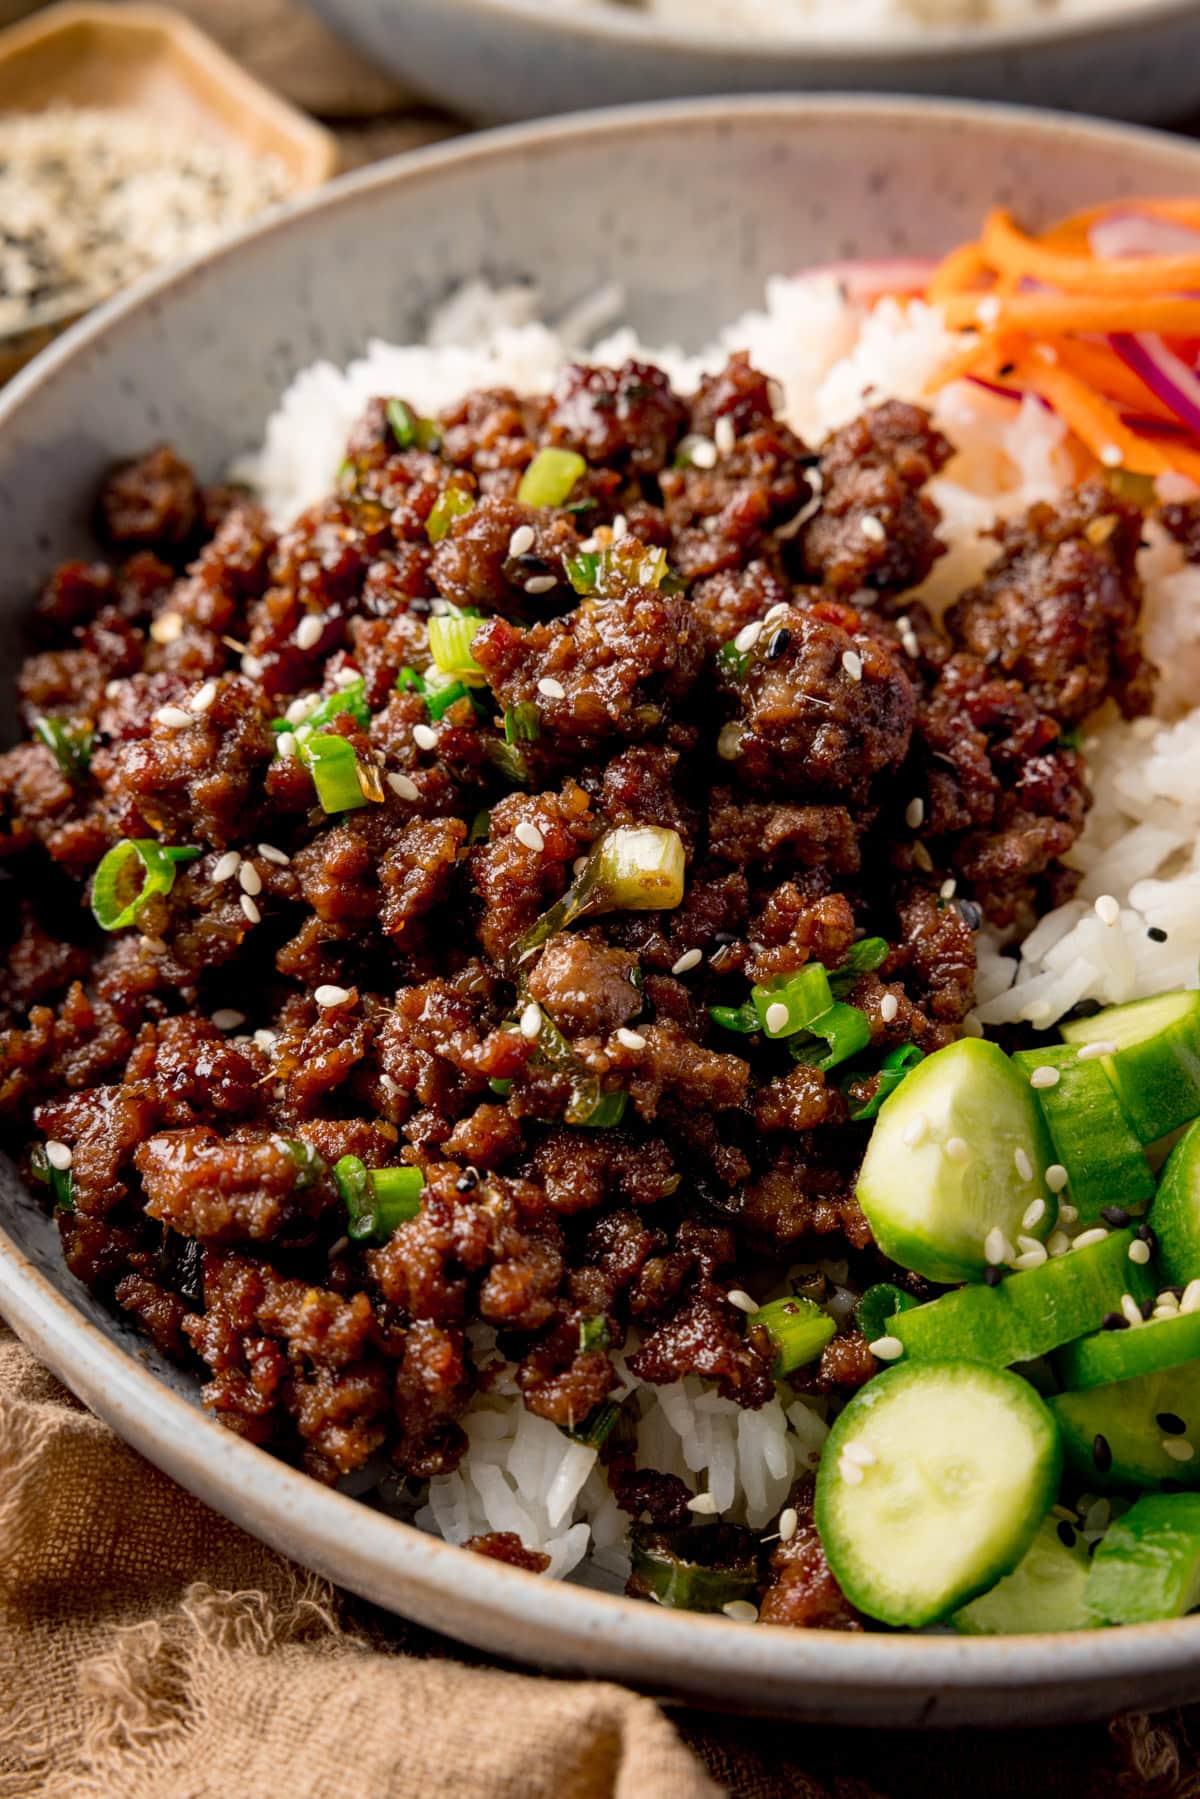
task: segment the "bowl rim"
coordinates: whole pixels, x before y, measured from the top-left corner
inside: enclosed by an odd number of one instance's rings
[[[110,1337],[0,1229],[0,1314],[74,1393],[147,1458],[203,1501],[284,1553],[301,1559],[281,1541],[289,1521],[303,1520],[304,1558],[368,1597],[380,1565],[394,1568],[406,1584],[408,1614],[468,1585],[470,1610],[490,1620],[493,1642],[516,1637],[516,1625],[582,1667],[597,1652],[610,1669],[625,1661],[647,1670],[645,1679],[692,1694],[715,1689],[723,1670],[742,1688],[753,1678],[768,1711],[810,1697],[833,1706],[855,1680],[882,1694],[1067,1687],[1102,1679],[1106,1690],[1127,1679],[1200,1673],[1200,1616],[1095,1632],[979,1637],[762,1630],[717,1617],[677,1613],[571,1583],[556,1582],[474,1555],[319,1483],[230,1432],[153,1372],[142,1358]],[[852,114],[904,127],[935,116],[961,128],[983,123],[1043,144],[1073,136],[1110,149],[1124,143],[1167,147],[1200,176],[1200,145],[1157,130],[996,103],[833,94],[817,96],[760,96],[655,102],[508,126],[423,148],[355,172],[250,224],[200,258],[155,272],[68,329],[0,392],[0,433],[17,425],[24,404],[105,336],[156,312],[165,297],[266,240],[303,233],[311,216],[385,190],[493,159],[619,136],[778,118],[780,125]]]
[[[948,58],[1034,51],[1137,34],[1149,25],[1186,20],[1195,14],[1195,0],[1126,0],[1120,11],[1034,18],[1023,24],[985,24],[971,29],[938,26],[913,37],[884,35],[865,43],[861,38],[764,34],[747,37],[713,27],[692,30],[624,3],[555,9],[545,0],[444,0],[450,9],[475,14],[477,20],[538,30],[566,44],[585,46],[590,41],[610,48],[726,62],[731,54],[743,62],[801,61],[819,70],[826,65],[875,64],[882,57],[915,73],[928,63],[939,64]],[[404,12],[409,0],[395,0],[398,12]]]

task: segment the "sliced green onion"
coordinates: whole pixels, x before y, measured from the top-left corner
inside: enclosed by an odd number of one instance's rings
[[[564,1114],[564,1119],[568,1124],[595,1129],[613,1128],[621,1123],[628,1103],[628,1094],[624,1089],[600,1093],[595,1082],[585,1079],[576,1085]]]
[[[495,737],[485,739],[484,752],[486,758],[507,781],[514,785],[526,785],[532,780],[532,772],[521,749]]]
[[[705,1537],[716,1539],[715,1530],[673,1533],[671,1540],[662,1532],[650,1537],[635,1535],[632,1551],[633,1581],[631,1589],[667,1608],[715,1614],[734,1601],[756,1600],[759,1584],[758,1569],[748,1548],[744,1557],[721,1567],[687,1559],[683,1547],[703,1551]]]
[[[386,416],[397,446],[402,450],[410,447],[416,442],[416,416],[402,399],[390,399],[386,406]]]
[[[581,1318],[579,1325],[579,1350],[581,1354],[606,1349],[609,1343],[609,1336],[607,1320],[604,1315]]]
[[[359,469],[354,459],[347,457],[339,465],[335,480],[336,489],[340,497],[347,499],[356,498],[359,482]]]
[[[474,497],[466,488],[453,484],[443,491],[430,511],[426,524],[426,531],[429,542],[435,544],[441,542],[449,531],[454,520],[470,512],[475,504]]]
[[[518,957],[583,916],[619,910],[654,911],[674,909],[683,901],[686,861],[682,840],[674,829],[650,826],[615,827],[595,842],[583,870],[560,900],[545,912],[518,945]]]
[[[715,1005],[708,1008],[713,1021],[724,1029],[744,1034],[756,1032],[761,1028],[757,1012],[752,1004],[748,1003],[738,1007]]]
[[[319,801],[324,811],[329,814],[360,808],[369,802],[360,777],[358,757],[352,744],[338,735],[322,734],[308,738],[298,746],[298,757],[311,772]]]
[[[864,1292],[855,1310],[855,1322],[869,1344],[890,1333],[887,1327],[896,1313],[913,1308],[919,1303],[913,1296],[891,1283],[875,1283]]]
[[[574,1440],[597,1451],[602,1448],[621,1417],[621,1405],[614,1401],[604,1401],[596,1408],[581,1425],[568,1428],[565,1433]]]
[[[773,1374],[779,1379],[816,1359],[836,1333],[836,1321],[811,1299],[792,1295],[761,1306],[750,1318],[751,1330],[763,1330],[769,1337],[774,1350]]]
[[[325,1163],[319,1152],[304,1140],[296,1138],[284,1140],[284,1145],[297,1168],[296,1191],[309,1189],[325,1171]]]
[[[422,676],[410,666],[405,666],[397,676],[396,687],[399,691],[409,691],[424,695],[425,684]]]
[[[490,833],[491,821],[491,815],[489,810],[483,809],[475,814],[470,827],[467,841],[469,845],[487,841]]]
[[[34,735],[52,751],[61,773],[69,781],[78,781],[88,770],[95,733],[87,727],[64,718],[43,716],[35,720]]]
[[[589,595],[595,591],[598,584],[601,559],[599,552],[581,552],[575,556],[564,560],[564,570],[574,591],[581,596]]]
[[[877,969],[887,958],[890,947],[886,939],[877,936],[863,938],[851,946],[842,965],[835,972],[839,975],[857,975]]]
[[[874,1118],[885,1100],[901,1083],[909,1072],[923,1059],[923,1052],[911,1043],[893,1049],[884,1056],[880,1066],[878,1082],[870,1100],[850,1113],[851,1120],[857,1122]]]
[[[828,1012],[833,1003],[828,976],[822,964],[813,961],[795,973],[752,988],[751,999],[761,1030],[772,1040],[793,1036],[798,1032],[813,1027],[813,1020]]]
[[[434,668],[426,679],[424,694],[429,716],[435,722],[440,721],[447,711],[460,700],[469,697],[471,691],[463,681]]]
[[[578,480],[586,473],[587,465],[583,457],[572,451],[550,447],[539,450],[523,475],[517,491],[517,500],[524,505],[539,507],[559,506],[566,502]]]
[[[491,1092],[500,1098],[507,1099],[512,1089],[513,1081],[511,1077],[501,1078],[496,1077],[489,1080],[488,1085]]]
[[[1137,473],[1122,467],[1102,470],[1102,476],[1109,488],[1118,498],[1131,501],[1146,510],[1155,504],[1157,491],[1154,476]]]
[[[869,1044],[871,1037],[870,1023],[866,1014],[858,1008],[837,1002],[805,1027],[806,1031],[826,1042],[827,1050],[822,1054],[817,1046],[796,1038],[789,1045],[789,1050],[796,1061],[808,1063],[825,1072],[850,1059]]]
[[[75,1211],[72,1170],[69,1166],[64,1169],[57,1168],[50,1161],[44,1145],[38,1144],[31,1154],[31,1175],[41,1183],[49,1185],[55,1210],[71,1212]]]
[[[203,853],[199,847],[174,847],[160,845],[157,841],[123,839],[108,851],[98,866],[93,877],[92,910],[98,924],[107,932],[132,926],[142,905],[154,895],[167,895],[175,882],[177,864],[198,858]]]
[[[435,662],[440,670],[467,684],[479,685],[486,681],[485,672],[471,653],[471,642],[479,627],[480,616],[477,612],[456,610],[447,614],[431,617],[428,626],[429,646]]]
[[[420,1198],[425,1182],[421,1169],[408,1166],[369,1171],[360,1158],[346,1154],[334,1167],[334,1178],[348,1211],[348,1235],[355,1241],[387,1242],[399,1226],[417,1216],[420,1210]]]
[[[739,681],[744,675],[751,658],[751,652],[738,650],[735,642],[731,641],[724,644],[717,653],[715,660],[719,671],[728,678]]]
[[[541,717],[538,707],[533,702],[522,702],[506,708],[504,715],[504,733],[506,744],[537,741],[541,733]]]
[[[364,678],[360,677],[353,682],[329,695],[304,719],[297,724],[281,716],[271,721],[271,729],[277,736],[296,732],[302,725],[317,732],[341,715],[349,715],[364,729],[370,725],[370,713],[366,703]]]

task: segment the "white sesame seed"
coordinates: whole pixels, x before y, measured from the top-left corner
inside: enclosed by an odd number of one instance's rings
[[[331,984],[323,984],[316,988],[313,995],[316,1004],[322,1008],[334,1007],[345,1003],[350,997],[349,991],[339,985]]]
[[[1026,1210],[1022,1218],[1022,1226],[1027,1230],[1033,1230],[1044,1218],[1047,1210],[1045,1199],[1039,1198],[1034,1200]]]
[[[202,714],[208,711],[216,699],[217,691],[217,686],[215,682],[210,680],[202,685],[191,697],[188,702],[188,708],[194,714]]]
[[[977,321],[982,325],[990,327],[999,321],[1001,313],[1001,301],[999,297],[994,295],[986,295],[978,301],[975,311]]]
[[[156,644],[167,645],[178,640],[183,630],[183,620],[180,614],[172,612],[165,612],[153,619],[149,627],[149,635]]]
[[[561,699],[566,697],[566,691],[562,683],[552,677],[547,676],[539,679],[537,683],[537,691],[546,697],[553,699]]]
[[[261,1027],[253,1033],[253,1041],[256,1047],[267,1053],[274,1048],[277,1040],[275,1031]]]
[[[325,616],[320,613],[309,613],[301,620],[294,633],[294,641],[299,648],[306,651],[315,647],[320,640],[325,627]]]
[[[688,447],[688,455],[693,466],[703,470],[713,469],[717,460],[717,448],[713,441],[704,437],[696,437]]]
[[[1142,1239],[1136,1238],[1130,1243],[1128,1251],[1128,1259],[1135,1264],[1142,1265],[1148,1264],[1151,1258],[1151,1249],[1149,1244]]]
[[[157,710],[154,715],[155,721],[163,726],[173,729],[185,727],[192,723],[192,716],[181,707],[174,705],[164,705]]]
[[[956,881],[952,878],[947,878],[941,885],[939,889],[939,894],[942,900],[948,900],[954,897],[956,890]]]
[[[430,726],[420,722],[413,729],[412,735],[417,747],[424,751],[430,751],[436,748],[437,742],[437,734]]]
[[[1060,1080],[1060,1072],[1051,1065],[1041,1065],[1034,1069],[1030,1077],[1030,1085],[1036,1089],[1047,1089],[1056,1086]]]
[[[898,1013],[899,1007],[899,1001],[896,995],[887,992],[882,998],[880,1004],[880,1017],[886,1024],[894,1021]]]
[[[1086,1044],[1080,1047],[1077,1053],[1078,1060],[1083,1061],[1093,1060],[1117,1053],[1118,1046],[1113,1042],[1106,1040]]]
[[[216,884],[221,884],[232,878],[238,871],[241,860],[239,853],[231,850],[221,856],[213,869],[211,879]]]
[[[639,1033],[621,1026],[615,1033],[619,1043],[631,1050],[640,1050],[646,1047],[646,1038]]]
[[[1109,1233],[1105,1227],[1093,1227],[1082,1232],[1074,1239],[1073,1248],[1077,1250],[1097,1245],[1105,1241]]]
[[[788,1025],[790,1017],[788,1006],[784,1003],[776,1001],[767,1007],[765,1018],[765,1022],[767,1033],[775,1035],[781,1033]]]
[[[1019,1146],[1014,1152],[1014,1164],[1021,1181],[1031,1181],[1033,1177],[1033,1166],[1026,1150]]]
[[[751,1602],[744,1600],[733,1600],[723,1605],[721,1609],[724,1615],[733,1621],[745,1623],[752,1623],[757,1622],[759,1615],[758,1608]]]
[[[919,796],[915,796],[908,804],[905,814],[905,821],[909,828],[916,830],[923,824],[925,815],[925,801]]]
[[[551,574],[530,576],[524,583],[524,591],[531,596],[541,595],[552,591],[558,584],[557,577]]]
[[[212,1016],[212,1022],[216,1028],[222,1031],[231,1031],[237,1029],[246,1022],[244,1014],[232,1008],[222,1008],[214,1012]]]
[[[722,454],[729,454],[736,446],[736,433],[732,419],[727,416],[722,416],[716,420],[713,432],[713,440],[716,448]]]
[[[1130,1294],[1126,1293],[1122,1295],[1120,1303],[1120,1311],[1130,1326],[1136,1328],[1143,1323],[1140,1307]]]
[[[256,925],[261,922],[261,913],[253,898],[245,892],[240,897],[241,908],[250,925]]]
[[[1047,1241],[1047,1247],[1050,1257],[1055,1259],[1067,1253],[1071,1247],[1071,1239],[1062,1230],[1056,1230]]]
[[[902,618],[898,626],[898,630],[902,647],[907,655],[915,660],[920,654],[920,643],[916,632],[910,621]]]
[[[870,1351],[878,1359],[885,1361],[892,1361],[901,1358],[904,1353],[904,1345],[900,1339],[891,1335],[885,1335],[876,1339],[869,1344]]]
[[[1060,1192],[1066,1187],[1069,1177],[1066,1169],[1061,1163],[1052,1163],[1046,1168],[1044,1177],[1047,1186],[1051,1192],[1056,1194]]]
[[[614,518],[611,526],[612,542],[619,542],[628,534],[628,523],[624,513],[619,513]]]
[[[1161,1445],[1164,1452],[1170,1459],[1182,1463],[1190,1462],[1195,1457],[1195,1451],[1193,1446],[1186,1438],[1163,1438]]]
[[[736,1288],[728,1291],[726,1297],[729,1303],[739,1310],[749,1315],[756,1313],[760,1309],[757,1303],[744,1289]]]
[[[584,869],[587,867],[589,859],[588,855],[581,855],[575,859],[572,865],[572,872],[577,877],[582,874]]]
[[[284,732],[279,735],[276,741],[277,752],[281,760],[290,760],[295,757],[297,749],[297,741],[295,735],[290,732]]]
[[[334,677],[334,685],[339,689],[347,689],[356,684],[361,677],[359,670],[351,666],[346,666],[337,671]]]
[[[916,1147],[924,1140],[928,1133],[929,1125],[928,1117],[923,1113],[916,1113],[903,1133],[903,1141],[907,1147]]]
[[[296,743],[299,745],[305,743],[313,734],[314,727],[311,724],[305,723],[297,727],[294,733]]]
[[[1048,1260],[1048,1252],[1044,1244],[1036,1243],[1031,1248],[1022,1251],[1013,1258],[1012,1265],[1015,1270],[1024,1271],[1040,1266]]]
[[[515,529],[510,537],[508,548],[508,555],[513,558],[520,557],[529,551],[535,540],[535,534],[533,528],[527,524],[522,524]]]
[[[858,682],[862,680],[863,665],[861,656],[853,649],[843,652],[841,659],[842,667],[851,680]]]
[[[303,723],[317,708],[320,702],[317,694],[310,694],[298,698],[289,704],[284,715],[288,722],[295,724]]]
[[[996,1226],[989,1231],[984,1242],[984,1253],[989,1265],[998,1266],[1010,1259],[1010,1248],[1000,1227]]]
[[[542,1028],[543,1018],[541,1007],[535,1002],[529,1002],[522,1011],[519,1022],[519,1029],[522,1036],[531,1042],[537,1038]]]
[[[1112,926],[1118,923],[1120,915],[1120,908],[1119,903],[1114,896],[1105,894],[1098,897],[1094,903],[1094,910],[1096,914],[1105,925]]]
[[[1114,444],[1104,446],[1100,453],[1100,460],[1105,467],[1116,468],[1122,465],[1124,458],[1124,454],[1120,446]]]
[[[839,1461],[839,1474],[846,1483],[852,1485],[862,1484],[865,1477],[863,1468],[857,1463],[851,1460],[843,1453]]]
[[[859,528],[862,535],[867,541],[877,544],[881,544],[886,541],[886,530],[881,520],[874,515],[866,514],[859,521]]]
[[[419,796],[419,791],[416,785],[407,775],[397,772],[391,772],[386,777],[388,784],[397,797],[407,801],[416,801]]]
[[[720,731],[717,741],[717,750],[720,758],[729,761],[735,760],[739,756],[742,742],[742,727],[735,721],[730,721]]]
[[[786,1543],[792,1540],[796,1534],[799,1524],[798,1511],[793,1507],[787,1507],[781,1512],[779,1520],[779,1536],[781,1541]]]
[[[970,1146],[965,1139],[958,1136],[952,1136],[944,1143],[944,1152],[948,1159],[960,1165],[965,1165],[971,1158]]]
[[[522,820],[515,826],[513,834],[517,841],[527,848],[536,853],[543,851],[545,847],[544,835],[536,825],[529,821]]]
[[[268,843],[258,843],[257,848],[258,854],[265,860],[277,866],[287,866],[290,862],[290,857],[280,849]]]
[[[73,1154],[71,1148],[60,1140],[48,1140],[45,1146],[46,1159],[55,1170],[64,1171],[72,1166]]]
[[[1193,1279],[1186,1286],[1179,1302],[1179,1309],[1181,1314],[1189,1315],[1200,1311],[1200,1279]]]
[[[864,1441],[853,1441],[846,1444],[842,1452],[844,1456],[864,1467],[871,1467],[877,1464],[878,1458],[876,1454]]]
[[[763,631],[763,621],[753,621],[740,629],[733,641],[735,650],[741,653],[747,653],[755,647]]]
[[[702,1515],[715,1515],[718,1509],[716,1500],[710,1492],[700,1492],[687,1501],[687,1509],[695,1514]]]
[[[787,603],[780,602],[773,605],[768,611],[763,620],[764,628],[769,628],[780,622],[789,615],[790,608]]]
[[[673,975],[679,976],[689,971],[698,965],[702,959],[701,951],[695,947],[683,953],[674,964],[671,971]]]
[[[262,880],[257,870],[251,862],[243,860],[238,872],[239,883],[244,892],[252,896],[256,896],[262,892]]]
[[[1169,1310],[1178,1316],[1180,1312],[1180,1296],[1169,1290],[1165,1290],[1157,1295],[1156,1302],[1157,1307]]]
[[[242,655],[240,663],[241,672],[248,678],[255,679],[261,675],[263,665],[260,659],[249,653]]]
[[[105,697],[111,701],[117,698],[120,694],[122,690],[122,682],[116,678],[107,682],[104,689]]]

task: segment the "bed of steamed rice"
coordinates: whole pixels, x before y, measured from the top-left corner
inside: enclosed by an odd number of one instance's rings
[[[698,356],[642,344],[626,329],[607,330],[620,308],[619,293],[603,293],[552,328],[538,320],[535,293],[468,286],[440,312],[424,345],[373,344],[344,370],[320,363],[297,375],[269,424],[263,446],[241,469],[281,523],[330,491],[350,427],[372,396],[399,393],[424,413],[449,406],[471,388],[492,385],[544,393],[564,362],[583,348],[598,362],[635,355],[660,363],[684,391],[738,348],[780,383],[787,420],[812,442],[885,395],[919,401],[950,346],[939,315],[927,306],[884,303],[865,316],[827,278],[771,280],[762,310],[744,315]],[[982,933],[974,1028],[1022,1019],[1045,1027],[1083,1000],[1114,1003],[1175,987],[1200,985],[1200,642],[1200,575],[1162,531],[1150,525],[1141,557],[1146,647],[1162,672],[1156,717],[1127,723],[1105,712],[1089,722],[1083,738],[1096,804],[1070,860],[1082,874],[1079,896],[1043,918],[1019,947]],[[549,1572],[617,1586],[628,1573],[628,1527],[592,1451],[524,1409],[511,1370],[505,1369],[463,1420],[470,1446],[458,1470],[417,1493],[364,1470],[354,1490],[378,1481],[382,1500],[453,1543],[492,1530],[510,1530],[551,1557]],[[680,1475],[724,1517],[762,1529],[778,1512],[796,1475],[816,1465],[826,1430],[826,1401],[797,1398],[786,1389],[762,1411],[747,1412],[692,1377],[668,1387],[640,1386],[617,1354],[621,1398],[637,1421],[638,1465]],[[936,396],[934,415],[959,452],[932,487],[949,547],[920,594],[936,611],[978,577],[993,553],[988,526],[1060,491],[1074,477],[1064,426],[1033,401],[1020,406],[968,383],[955,383]],[[853,1304],[844,1264],[820,1263],[832,1286],[831,1312],[844,1314]],[[496,1361],[494,1332],[479,1324],[470,1333],[478,1366]]]

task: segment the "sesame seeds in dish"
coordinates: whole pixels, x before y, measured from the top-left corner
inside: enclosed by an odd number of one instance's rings
[[[0,758],[1,849],[14,880],[1,1085],[8,1131],[76,1275],[203,1379],[206,1404],[251,1440],[475,1553],[761,1627],[983,1627],[1030,1558],[1095,1554],[1107,1623],[1123,1621],[1120,1569],[1159,1526],[1137,1506],[1193,1485],[1196,1222],[1190,1136],[1152,1166],[1145,1150],[1190,1124],[1200,930],[1192,785],[1200,457],[1164,352],[1193,367],[1200,329],[1183,205],[1125,222],[1113,209],[1033,241],[1009,221],[897,289],[884,264],[782,279],[702,357],[640,345],[619,325],[584,349],[526,293],[460,295],[427,345],[371,345],[358,363],[301,374],[235,485],[206,486],[166,447],[115,469],[98,501],[99,560],[53,571],[36,607],[43,645],[18,678],[29,739]],[[929,1480],[955,1552],[878,1564],[879,1520]],[[942,1432],[969,1419],[970,1504],[939,1478]],[[1032,304],[1005,276],[1016,256],[1064,264]],[[1069,259],[1110,308],[1103,352]]]

